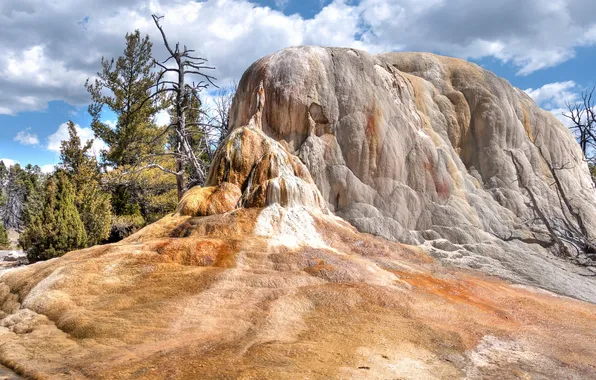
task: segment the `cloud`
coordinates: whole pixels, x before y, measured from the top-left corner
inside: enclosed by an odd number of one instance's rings
[[[116,127],[117,121],[113,120],[104,120],[103,123],[107,125],[109,128],[114,129]]]
[[[275,0],[274,2],[277,8],[282,9],[284,9],[287,5],[289,2],[289,0]]]
[[[42,173],[46,174],[50,174],[54,172],[56,169],[56,165],[52,164],[45,164],[47,165],[42,165],[40,168]]]
[[[573,81],[567,81],[563,82],[556,82],[547,84],[537,89],[528,89],[524,91],[532,97],[537,104],[544,109],[554,114],[565,126],[570,127],[575,126],[573,121],[568,117],[564,115],[571,115],[567,105],[568,104],[582,103],[581,92],[585,90]],[[584,114],[581,118],[584,123],[587,116]],[[576,112],[573,113],[577,116]]]
[[[155,123],[159,126],[165,126],[170,124],[171,120],[171,119],[170,115],[167,110],[162,110],[156,114],[155,117]]]
[[[6,158],[0,158],[0,161],[4,162],[4,163],[6,167],[10,167],[14,165],[19,163],[19,162],[12,159]]]
[[[564,82],[557,82],[546,84],[536,90],[531,88],[524,90],[528,95],[533,98],[536,103],[541,107],[548,110],[555,109],[565,109],[567,103],[573,103],[579,99],[578,90],[578,85],[573,81],[566,81]]]
[[[364,43],[381,45],[386,47],[397,46],[396,42],[404,44],[408,50],[430,51],[467,58],[478,58],[490,56],[518,67],[518,74],[525,75],[540,69],[553,66],[572,58],[576,47],[592,44],[595,39],[590,30],[596,23],[595,17],[585,17],[586,12],[592,15],[596,12],[596,2],[588,0],[559,0],[555,1],[527,0],[521,2],[516,0],[483,1],[471,0],[421,0],[365,0],[361,3],[364,20],[369,27],[363,36]]]
[[[29,133],[30,129],[30,128],[25,129],[25,130],[18,132],[16,136],[14,137],[14,141],[16,141],[24,145],[37,145],[39,144],[39,140],[36,134]]]
[[[83,128],[76,123],[75,128],[79,137],[81,140],[81,146],[85,144],[90,140],[93,140],[91,151],[95,156],[99,156],[102,150],[106,149],[107,145],[102,140],[94,138],[94,134],[91,128]],[[59,126],[55,133],[50,135],[47,140],[47,149],[54,152],[59,153],[61,146],[61,142],[69,139],[68,124],[65,122]]]
[[[150,17],[152,13],[164,15],[163,26],[171,42],[178,41],[194,49],[216,67],[214,74],[223,84],[238,78],[247,67],[258,58],[288,46],[304,44],[328,45],[360,48],[373,52],[401,50],[429,51],[466,58],[492,57],[514,66],[521,75],[557,65],[573,57],[576,48],[596,44],[596,0],[524,0],[478,1],[474,0],[335,0],[326,5],[312,18],[306,19],[298,15],[286,15],[278,10],[243,0],[132,0],[124,2],[117,0],[65,0],[48,2],[44,0],[5,0],[0,3],[0,23],[3,29],[0,37],[0,114],[14,114],[22,111],[45,109],[50,100],[62,100],[76,106],[88,103],[89,97],[83,85],[86,78],[93,77],[100,67],[101,57],[119,57],[124,49],[124,35],[137,29],[151,36],[156,57],[166,57],[158,32]]]

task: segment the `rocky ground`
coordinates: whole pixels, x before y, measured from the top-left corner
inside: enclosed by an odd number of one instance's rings
[[[496,279],[470,270],[448,269],[419,249],[401,245],[360,233],[340,219],[300,207],[286,208],[274,204],[265,208],[242,209],[207,217],[169,216],[121,243],[72,252],[62,258],[15,269],[1,275],[2,320],[0,330],[0,362],[28,377],[55,379],[95,378],[100,379],[284,378],[390,378],[419,379],[488,378],[583,379],[596,377],[596,305]]]
[[[8,269],[15,268],[19,266],[24,265],[27,263],[26,255],[23,251],[19,250],[0,250],[0,273]]]
[[[257,105],[256,90],[262,82],[267,101],[262,108],[262,128],[265,133],[281,142],[305,164],[329,208],[363,232],[422,247],[444,263],[479,270],[519,283],[528,284],[596,303],[596,263],[591,267],[568,264],[572,261],[586,261],[578,253],[583,237],[596,243],[596,193],[583,155],[571,132],[552,114],[539,108],[525,92],[477,65],[462,60],[425,53],[390,53],[373,55],[355,49],[302,46],[285,49],[260,59],[248,68],[239,84],[230,115],[230,126],[235,129],[248,124]],[[552,240],[546,222],[559,238],[569,244],[570,260],[561,260],[561,245]],[[549,167],[554,169],[571,209],[565,206]],[[572,213],[580,216],[586,231],[577,233],[581,228]]]
[[[45,379],[197,379],[201,378],[244,379],[300,379],[359,378],[442,379],[595,378],[596,370],[596,305],[527,286],[521,286],[472,270],[446,267],[419,247],[403,245],[361,232],[329,212],[307,169],[280,144],[263,134],[257,122],[232,133],[219,149],[207,187],[188,192],[175,212],[121,242],[72,252],[60,258],[0,273],[0,363],[26,377]]]

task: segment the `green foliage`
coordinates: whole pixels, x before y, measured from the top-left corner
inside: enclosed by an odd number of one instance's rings
[[[22,215],[22,221],[24,226],[28,225],[35,215],[40,213],[43,207],[43,186],[44,176],[38,166],[27,165],[22,176],[22,184],[24,187],[26,192]]]
[[[92,141],[87,142],[85,146],[81,147],[81,141],[77,133],[73,121],[68,121],[69,139],[62,142],[61,147],[61,165],[73,186],[75,193],[75,204],[85,228],[87,236],[87,244],[91,246],[100,243],[108,238],[110,232],[111,216],[111,209],[110,194],[102,189],[100,182],[100,172],[98,163],[94,156],[89,153],[92,146]]]
[[[92,119],[91,125],[96,137],[101,138],[109,147],[108,151],[103,153],[105,162],[114,166],[135,164],[140,158],[153,153],[163,151],[164,139],[164,128],[156,126],[153,121],[154,117],[165,105],[160,106],[155,102],[148,99],[157,80],[157,73],[152,72],[153,62],[151,55],[152,44],[148,36],[142,37],[137,29],[134,33],[126,35],[126,47],[123,55],[115,61],[102,58],[102,71],[97,73],[99,78],[92,83],[87,80],[86,87],[91,95],[93,102],[88,109]],[[116,125],[113,127],[101,121],[101,112],[105,106],[117,115]]]
[[[92,83],[87,81],[86,86],[94,102],[89,108],[89,112],[92,117],[92,127],[96,136],[106,142],[108,149],[103,155],[104,164],[114,169],[102,175],[105,189],[111,194],[112,221],[108,241],[117,241],[147,224],[161,217],[175,208],[176,196],[172,191],[175,186],[175,177],[158,169],[136,170],[152,162],[160,162],[163,167],[171,167],[171,157],[164,156],[166,145],[167,131],[165,127],[156,125],[154,121],[156,113],[166,108],[169,103],[164,97],[150,97],[157,81],[157,73],[153,72],[152,45],[148,36],[142,36],[138,30],[126,35],[126,46],[122,56],[116,59],[102,59],[102,68],[98,75],[99,79]],[[116,123],[113,127],[101,121],[101,111],[107,108],[117,115]],[[79,207],[82,219],[87,220],[84,211]],[[68,154],[76,159],[76,154]]]
[[[146,224],[144,218],[139,214],[127,215],[119,215],[113,216],[110,233],[109,242],[116,242],[121,240],[134,233],[140,229]]]
[[[10,247],[10,243],[9,241],[7,232],[5,227],[1,222],[0,225],[0,249],[7,249]]]
[[[8,168],[0,161],[0,216],[3,223],[7,229],[21,230],[29,221],[34,213],[38,212],[40,205],[42,173],[38,166],[27,165],[24,169],[18,163]]]
[[[26,252],[29,260],[33,262],[61,256],[67,252],[85,247],[87,242],[87,235],[75,204],[75,191],[65,171],[59,170],[46,181],[43,211],[36,215],[19,238],[19,243]]]
[[[141,171],[131,175],[123,175],[120,169],[116,169],[108,173],[105,178],[106,182],[110,183],[112,198],[112,209],[115,216],[135,216],[135,226],[138,225],[139,216],[143,222],[141,226],[154,222],[168,213],[172,212],[177,206],[176,186],[175,177],[164,172],[156,168]],[[110,240],[113,241],[114,236],[120,236],[120,232],[114,231]],[[173,163],[164,162],[163,165],[167,167]],[[119,226],[113,224],[113,228],[121,230]],[[130,228],[131,231],[136,228]]]

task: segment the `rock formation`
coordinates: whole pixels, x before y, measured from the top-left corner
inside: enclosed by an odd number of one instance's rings
[[[576,261],[586,259],[569,232],[582,229],[587,240],[592,242],[596,231],[596,197],[586,163],[571,133],[550,113],[542,110],[522,91],[478,66],[461,60],[422,53],[390,53],[373,56],[353,49],[298,47],[286,49],[257,61],[244,74],[232,107],[231,127],[247,124],[256,107],[254,93],[260,83],[264,83],[267,102],[263,110],[262,128],[270,136],[285,143],[305,163],[331,211],[347,220],[360,230],[396,241],[422,246],[433,255],[455,265],[478,269],[520,282],[533,284],[561,293],[596,302],[596,283],[593,272],[556,257],[569,256]],[[567,207],[554,183],[553,172],[561,184],[560,188],[569,202]]]
[[[445,268],[420,249],[401,245],[360,232],[343,220],[329,213],[306,168],[285,149],[254,125],[234,130],[219,148],[207,187],[189,190],[174,213],[117,244],[93,247],[0,274],[0,363],[27,377],[61,379],[327,378],[497,378],[532,377],[586,378],[596,376],[596,306],[531,288],[516,286],[478,273]]]
[[[266,78],[257,98],[247,125],[234,129],[219,147],[205,187],[189,190],[175,212],[118,243],[71,252],[63,257],[0,273],[0,363],[29,378],[76,379],[321,378],[395,378],[412,379],[557,378],[580,379],[596,377],[596,305],[528,286],[522,286],[472,270],[445,266],[419,247],[404,245],[361,232],[327,210],[341,205],[325,199],[314,183],[324,183],[331,158],[314,154],[306,156],[319,161],[320,167],[305,159],[318,175],[313,179],[307,167],[288,150],[306,146],[290,139],[278,143],[260,129],[273,133],[266,119],[274,93],[267,93]],[[334,128],[324,107],[309,106],[310,137]],[[334,140],[327,131],[319,139],[311,138],[313,150],[328,154],[325,143]],[[461,243],[431,239],[444,252],[457,252]],[[483,201],[490,198],[477,180],[477,197]],[[439,193],[428,188],[423,194],[439,202]],[[463,232],[487,233],[479,227],[461,228]],[[416,240],[427,231],[407,231]],[[377,156],[388,149],[379,139]],[[375,171],[383,171],[385,163],[378,161]],[[339,184],[329,183],[325,196]],[[490,242],[486,246],[506,248]],[[450,204],[445,200],[447,219]],[[404,202],[403,210],[414,207]],[[438,157],[433,170],[440,167]]]

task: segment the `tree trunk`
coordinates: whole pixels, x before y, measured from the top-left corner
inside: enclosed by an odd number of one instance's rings
[[[184,165],[181,157],[176,158],[176,172],[178,173],[176,176],[177,191],[178,201],[180,201],[185,191]]]

